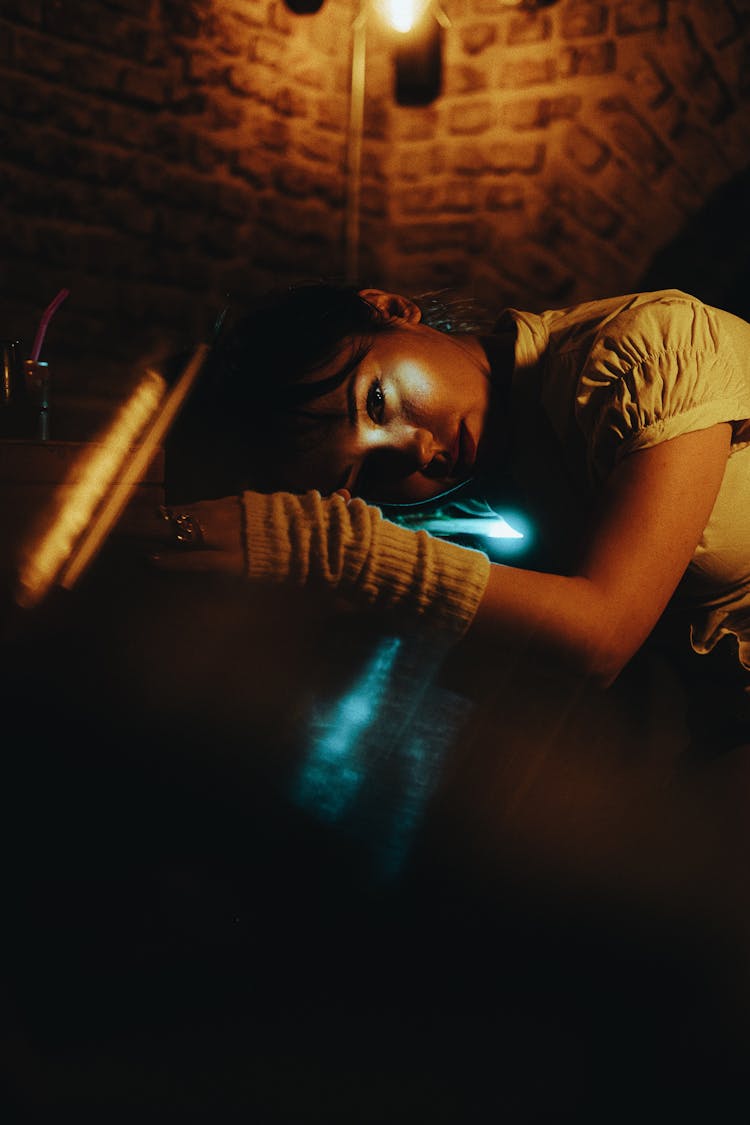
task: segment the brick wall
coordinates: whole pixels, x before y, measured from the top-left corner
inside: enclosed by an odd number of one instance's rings
[[[57,397],[81,418],[120,392],[134,362],[150,352],[200,338],[210,327],[229,294],[242,294],[303,273],[343,269],[344,162],[351,12],[348,0],[329,1],[316,16],[296,17],[278,0],[4,0],[0,10],[1,238],[0,333],[32,340],[42,311],[62,286],[71,292],[50,325],[45,350],[54,374]]]
[[[715,191],[747,170],[750,163],[750,4],[728,0],[624,0],[607,4],[585,0],[563,0],[531,10],[514,9],[502,0],[445,0],[451,26],[445,36],[443,95],[423,110],[393,109],[389,173],[392,241],[389,268],[408,288],[441,283],[466,287],[493,308],[499,299],[535,308],[636,288],[656,253],[682,231]],[[750,239],[738,208],[713,252],[718,257],[739,239],[746,260],[750,260]],[[690,269],[674,269],[674,283],[700,276],[693,262]]]
[[[5,0],[0,9],[0,232],[0,333],[32,339],[42,310],[62,286],[71,290],[50,328],[44,352],[53,369],[58,400],[85,426],[120,392],[136,361],[156,348],[181,344],[207,332],[226,299],[294,277],[345,271],[346,150],[351,31],[357,0],[326,0],[317,14],[296,16],[279,0]],[[750,1],[742,0],[561,0],[513,5],[504,0],[444,0],[443,93],[426,108],[394,104],[393,39],[373,18],[368,23],[366,108],[362,171],[360,264],[362,279],[410,291],[447,286],[466,291],[491,308],[506,301],[532,308],[635,288],[661,251],[691,227],[711,197],[741,182],[750,164]],[[711,244],[714,271],[724,252],[735,270],[748,259],[747,222]],[[665,283],[686,284],[691,271],[678,269]],[[744,215],[743,195],[734,190],[734,212]]]

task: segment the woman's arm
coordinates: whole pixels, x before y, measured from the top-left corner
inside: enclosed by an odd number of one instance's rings
[[[349,502],[341,496],[245,493],[242,497],[196,503],[180,510],[201,524],[206,536],[186,551],[169,549],[176,519],[164,521],[164,551],[158,565],[169,570],[225,573],[264,582],[306,586],[336,593],[357,605],[422,619],[425,624],[490,645],[523,646],[558,659],[604,685],[610,684],[651,632],[677,586],[702,535],[720,487],[729,450],[731,427],[725,423],[687,434],[625,457],[607,482],[598,514],[574,576],[562,576],[489,563],[484,555],[383,520],[378,510],[357,499]]]
[[[574,663],[579,669],[605,685],[611,683],[652,631],[687,568],[706,525],[720,487],[730,447],[731,427],[725,422],[701,431],[691,432],[624,458],[607,481],[599,511],[575,575],[565,577],[493,565],[483,598],[468,634],[512,643],[521,639]]]

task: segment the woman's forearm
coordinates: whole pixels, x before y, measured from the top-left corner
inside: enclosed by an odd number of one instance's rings
[[[562,662],[573,672],[590,677],[603,686],[611,684],[645,637],[633,638],[624,644],[613,613],[603,594],[590,579],[580,576],[568,577],[492,564],[488,581],[467,638],[526,650]]]

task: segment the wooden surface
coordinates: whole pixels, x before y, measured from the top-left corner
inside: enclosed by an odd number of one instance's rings
[[[334,618],[296,593],[156,573],[122,527],[74,591],[57,591],[35,612],[7,612],[0,622],[5,732],[2,823],[6,955],[0,1030],[9,1122],[167,1122],[403,1125],[500,1121],[507,1125],[623,1125],[692,1120],[743,1123],[750,1010],[749,758],[741,743],[695,737],[706,727],[716,734],[724,669],[713,661],[676,665],[669,649],[649,645],[608,692],[524,663],[517,653],[441,652],[421,637],[393,638],[357,616]],[[6,526],[22,531],[60,487],[70,488],[86,448],[70,443],[0,443],[0,477]],[[161,496],[160,460],[136,490],[134,517]]]
[[[503,1122],[512,1125],[623,1125],[692,1120],[730,1122],[745,1089],[748,1027],[747,760],[741,751],[685,764],[684,688],[657,654],[645,654],[610,694],[525,669],[516,659],[469,664],[459,650],[442,661],[420,644],[397,646],[357,618],[333,620],[291,595],[155,575],[112,543],[80,588],[7,625],[3,638],[5,707],[4,805],[5,1001],[0,1018],[10,1108],[20,1121],[324,1123]]]

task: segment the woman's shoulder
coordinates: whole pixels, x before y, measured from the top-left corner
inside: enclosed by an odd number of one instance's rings
[[[577,366],[595,351],[608,351],[611,360],[625,371],[659,349],[687,346],[710,346],[716,335],[709,323],[718,310],[711,310],[698,298],[677,288],[657,291],[627,294],[595,299],[537,313],[506,310],[506,318],[514,321],[519,333],[522,355],[527,365],[545,355],[548,363],[567,361]]]

